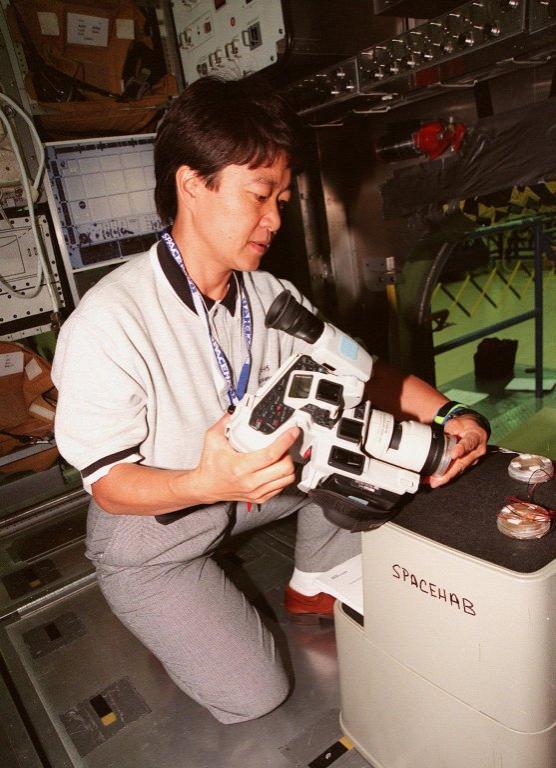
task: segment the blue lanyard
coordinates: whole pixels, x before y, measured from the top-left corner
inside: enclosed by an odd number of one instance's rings
[[[192,298],[197,314],[205,319],[207,334],[213,349],[215,359],[219,369],[227,385],[227,392],[231,405],[236,406],[245,394],[249,377],[251,364],[252,320],[249,305],[243,288],[242,281],[238,281],[240,295],[242,331],[247,350],[247,354],[239,376],[237,387],[234,387],[232,371],[224,353],[212,332],[206,305],[198,288],[188,273],[178,247],[168,230],[164,230],[161,237],[172,256],[186,277]]]

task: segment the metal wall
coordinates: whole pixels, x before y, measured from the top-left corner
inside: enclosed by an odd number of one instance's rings
[[[432,333],[430,328],[415,329],[415,308],[421,289],[421,282],[435,253],[420,253],[421,271],[413,265],[410,275],[403,267],[419,247],[421,232],[405,219],[385,221],[382,212],[381,186],[402,163],[388,164],[376,156],[374,144],[393,124],[410,120],[453,119],[470,127],[483,115],[484,104],[478,103],[473,87],[446,87],[444,94],[396,109],[368,114],[350,114],[335,125],[314,128],[317,141],[329,243],[330,272],[336,295],[337,309],[335,318],[347,331],[364,339],[373,351],[432,381],[434,376],[434,364],[432,356]],[[545,100],[550,94],[554,64],[529,65],[523,64],[511,73],[489,81],[492,112],[498,114]],[[428,162],[424,157],[404,163]]]

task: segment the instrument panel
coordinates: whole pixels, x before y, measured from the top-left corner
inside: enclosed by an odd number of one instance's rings
[[[155,182],[153,149],[154,133],[110,138],[50,142],[45,145],[47,161],[47,194],[55,225],[59,244],[76,302],[79,297],[75,281],[77,273],[120,263],[148,249],[157,238],[162,225],[155,208],[154,195]]]
[[[285,26],[281,0],[174,0],[171,8],[185,81],[189,84],[205,75],[217,75],[230,78],[239,78],[275,64],[285,50]]]
[[[43,285],[37,295],[31,298],[37,286],[38,264],[37,246],[28,216],[19,215],[0,220],[0,271],[2,279],[0,286],[0,323],[2,327],[1,339],[5,341],[13,341],[45,331],[50,330],[50,315],[53,309],[47,287]],[[46,216],[39,213],[36,220],[54,288],[58,296],[59,306],[66,306],[52,239],[51,227]]]
[[[500,60],[519,54],[519,45],[527,32],[527,0],[483,0],[479,2],[470,2],[381,42],[361,50],[355,57],[292,84],[283,91],[285,97],[299,113],[310,113],[321,107],[344,101],[355,96],[376,97],[377,103],[384,102],[390,105],[419,90],[450,81],[464,79],[467,74],[485,68],[490,68]],[[540,2],[544,19],[549,13]]]

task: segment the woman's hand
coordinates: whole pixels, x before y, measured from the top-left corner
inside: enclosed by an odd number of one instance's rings
[[[458,441],[452,452],[452,462],[444,476],[431,476],[429,480],[430,487],[434,488],[444,485],[461,474],[469,467],[477,463],[480,457],[486,453],[488,434],[468,413],[451,418],[444,426],[444,433],[457,437]]]
[[[207,431],[199,464],[191,473],[187,481],[189,487],[194,486],[201,503],[211,504],[222,500],[231,501],[245,501],[259,504],[267,501],[295,481],[295,469],[289,450],[299,435],[299,428],[293,427],[282,434],[272,443],[264,448],[249,453],[241,453],[232,448],[225,434],[225,427],[231,416],[225,415]],[[179,479],[174,482],[174,492],[179,493]]]

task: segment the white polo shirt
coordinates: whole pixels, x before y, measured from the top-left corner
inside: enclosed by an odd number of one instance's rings
[[[60,392],[54,425],[57,443],[62,456],[80,471],[87,490],[116,464],[128,461],[165,469],[189,469],[197,466],[206,430],[220,418],[229,405],[226,382],[215,365],[214,353],[207,334],[205,318],[196,315],[185,276],[161,242],[103,278],[85,296],[60,331],[51,377]],[[264,317],[274,298],[286,288],[309,309],[314,309],[292,284],[261,271],[237,274],[224,301],[212,305],[208,312],[212,330],[233,368],[236,380],[246,355],[239,305],[238,280],[243,280],[243,288],[251,309],[253,328],[250,374],[247,391],[253,394],[294,351],[306,351],[308,346],[284,333],[264,327]]]

